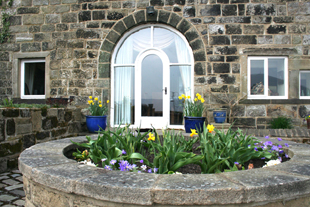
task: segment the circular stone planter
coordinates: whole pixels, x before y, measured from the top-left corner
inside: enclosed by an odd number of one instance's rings
[[[43,206],[72,207],[77,206],[132,206],[143,205],[148,206],[152,205],[161,206],[177,206],[181,205],[190,206],[200,205],[205,206],[265,206],[288,206],[309,206],[310,200],[310,145],[287,142],[290,146],[288,152],[292,160],[278,165],[266,168],[216,174],[191,174],[177,175],[141,174],[128,172],[110,171],[90,166],[80,164],[64,156],[64,152],[76,147],[69,141],[86,142],[85,136],[53,141],[35,145],[25,150],[19,157],[19,169],[23,173],[24,187],[26,195],[26,207]],[[284,141],[276,142],[284,146]],[[98,135],[92,135],[93,140]]]

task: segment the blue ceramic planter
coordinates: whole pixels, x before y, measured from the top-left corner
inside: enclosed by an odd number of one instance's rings
[[[100,130],[100,126],[103,130],[105,130],[107,123],[107,117],[106,115],[104,116],[86,116],[86,124],[89,131],[89,132],[94,133],[98,132]]]
[[[216,124],[217,123],[224,123],[226,120],[226,115],[227,117],[226,110],[215,110],[213,112],[213,116]]]
[[[195,129],[199,131],[202,131],[203,129],[203,127],[206,117],[186,117],[185,115],[184,120],[185,129],[186,133],[191,133],[191,129]]]

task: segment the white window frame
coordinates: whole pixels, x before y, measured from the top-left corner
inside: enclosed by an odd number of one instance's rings
[[[24,81],[25,67],[25,63],[35,63],[44,62],[46,65],[46,63],[45,59],[22,59],[21,62],[21,75],[20,84],[21,82],[20,89],[21,99],[45,99],[46,95],[46,79],[45,82],[45,87],[44,95],[25,95],[24,93],[25,79]],[[45,70],[45,78],[46,76],[46,68]]]
[[[115,59],[119,49],[128,36],[144,28],[152,27],[151,28],[151,37],[153,40],[153,28],[155,27],[159,27],[167,29],[181,37],[186,44],[190,52],[191,50],[190,57],[191,55],[191,60],[189,65],[191,65],[191,97],[195,96],[194,95],[195,90],[194,85],[194,64],[195,64],[193,52],[187,40],[184,35],[175,29],[169,26],[161,24],[146,24],[144,25],[138,26],[128,32],[126,32],[117,44],[112,55],[111,62],[111,102],[110,119],[110,123],[111,127],[118,127],[118,125],[114,125],[114,73],[115,67],[120,66],[136,67],[136,64],[124,64],[120,65],[115,63]],[[184,125],[169,125],[163,127],[167,127],[177,129],[184,129]],[[188,64],[178,63],[171,63],[170,62],[169,67],[175,65],[186,65]],[[141,127],[138,125],[132,124],[131,127],[134,128]],[[156,49],[158,48],[153,48],[153,44],[150,49],[149,47],[147,50],[152,49]],[[141,54],[146,51],[140,51],[140,56]],[[119,125],[123,127],[127,125]]]
[[[262,56],[258,57],[248,57],[248,61],[247,63],[248,69],[247,67],[247,72],[248,82],[247,80],[248,99],[288,99],[288,59],[287,57],[279,56]],[[284,59],[284,91],[285,95],[283,96],[269,96],[268,93],[268,88],[269,84],[268,79],[268,59]],[[264,60],[264,95],[251,95],[251,60]]]
[[[306,73],[310,74],[310,70],[300,70],[299,73],[299,98],[302,99],[310,99],[310,96],[301,96],[301,73]],[[310,83],[310,80],[309,81]]]

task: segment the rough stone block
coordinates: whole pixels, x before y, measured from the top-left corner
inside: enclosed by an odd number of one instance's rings
[[[243,29],[244,34],[264,34],[264,26],[262,25],[244,25],[244,31]]]
[[[247,106],[246,109],[246,116],[255,117],[262,116],[266,116],[266,106],[264,105],[253,105],[251,106]]]
[[[5,120],[4,119],[0,119],[0,142],[5,140]]]
[[[236,16],[237,14],[237,5],[222,5],[222,16]]]
[[[27,134],[32,132],[32,123],[27,122],[30,124],[24,124],[20,125],[16,124],[16,134]]]
[[[198,52],[194,52],[194,57],[195,61],[205,61],[206,60],[206,56],[204,51],[196,51]]]
[[[228,63],[214,63],[213,66],[213,72],[216,73],[229,73],[230,71],[230,64]]]
[[[5,117],[18,117],[19,115],[19,109],[7,109],[2,111],[2,115]]]
[[[42,120],[42,127],[44,130],[48,130],[54,128],[56,128],[58,124],[58,120],[57,117],[53,116],[54,117],[46,117],[46,118]]]
[[[276,14],[276,5],[274,4],[247,4],[247,9],[246,14],[250,16],[252,15],[269,16],[275,16]]]
[[[288,14],[289,16],[304,15],[309,15],[310,13],[310,2],[289,2],[287,5],[288,10]]]
[[[216,21],[216,23],[251,23],[251,17],[247,17],[249,16],[245,17],[218,17]]]
[[[128,29],[134,26],[135,25],[135,21],[133,17],[133,15],[130,15],[126,17],[123,19],[123,21],[127,28]]]
[[[14,135],[15,133],[15,129],[16,127],[14,119],[8,119],[6,122],[6,134],[9,135]]]
[[[3,142],[0,143],[0,157],[5,157],[11,155],[15,155],[13,154],[20,153],[22,150],[22,141],[20,139],[16,139],[14,140]]]
[[[270,25],[267,29],[267,33],[270,34],[281,34],[281,33],[283,34],[284,33],[285,35],[286,31],[286,26],[284,25]]]
[[[75,13],[64,13],[63,15],[62,13],[62,17],[61,20],[62,18],[62,23],[70,23],[77,22],[77,14]]]
[[[257,16],[253,16],[252,19],[252,23],[257,24],[267,24],[271,23],[271,19],[273,18],[269,17]]]
[[[222,47],[215,47],[215,54],[228,55],[233,55],[237,53],[237,47],[233,46],[226,46]]]
[[[23,16],[23,23],[24,25],[28,25],[43,24],[44,22],[44,15],[42,14],[27,14]]]
[[[208,28],[209,33],[210,35],[219,34],[224,34],[225,31],[224,26],[225,25],[210,24]]]
[[[220,78],[222,83],[227,84],[235,84],[236,80],[236,77],[234,75],[222,74],[221,73]]]
[[[257,44],[257,42],[256,35],[232,35],[232,44]]]
[[[97,3],[90,3],[88,4],[88,8],[89,10],[98,9],[98,10],[107,9],[109,8],[110,4],[106,2],[99,2]]]
[[[101,50],[108,51],[108,52],[112,52],[113,48],[114,48],[114,44],[108,41],[104,41],[102,45]]]
[[[289,33],[295,34],[299,34],[306,33],[306,25],[300,24],[292,24],[294,25],[289,25],[288,30]]]
[[[275,35],[274,38],[274,43],[277,44],[291,44],[291,36],[289,35]]]
[[[226,34],[242,34],[242,29],[240,24],[228,24],[226,25],[225,26],[226,30]]]
[[[223,36],[212,36],[208,37],[210,38],[210,45],[230,45],[230,36],[226,35],[221,35]]]
[[[234,125],[237,126],[239,125],[247,127],[252,127],[256,126],[255,123],[255,119],[253,118],[234,118]]]
[[[21,16],[10,16],[9,18],[10,26],[19,25],[21,25],[22,21],[21,20]]]
[[[195,39],[199,37],[199,36],[198,32],[194,29],[193,28],[191,29],[185,33],[185,35],[186,39],[190,42]]]
[[[219,4],[216,4],[212,5],[206,5],[204,8],[200,9],[200,15],[203,16],[220,16],[221,14],[221,5]]]
[[[21,7],[17,9],[17,14],[38,14],[40,12],[39,7]]]
[[[34,52],[41,51],[41,44],[39,43],[25,43],[21,44],[21,51],[24,52]]]
[[[99,64],[98,70],[99,72],[99,78],[109,78],[110,76],[110,64]]]
[[[273,20],[275,23],[292,23],[294,21],[294,17],[290,16],[286,16],[282,17],[274,17]]]
[[[205,64],[204,64],[201,62],[197,62],[196,64],[195,62],[194,72],[195,70],[195,75],[205,75],[206,73]]]
[[[125,16],[127,15],[124,10],[120,10],[118,11],[108,12],[107,17],[108,20],[117,20],[121,19]]]
[[[273,40],[272,35],[259,35],[257,38],[257,43],[260,44],[272,44],[273,42]]]

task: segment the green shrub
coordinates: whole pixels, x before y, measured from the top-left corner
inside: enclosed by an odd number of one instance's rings
[[[270,123],[272,129],[289,129],[293,128],[292,125],[292,119],[287,117],[279,116],[281,117],[273,118]]]

